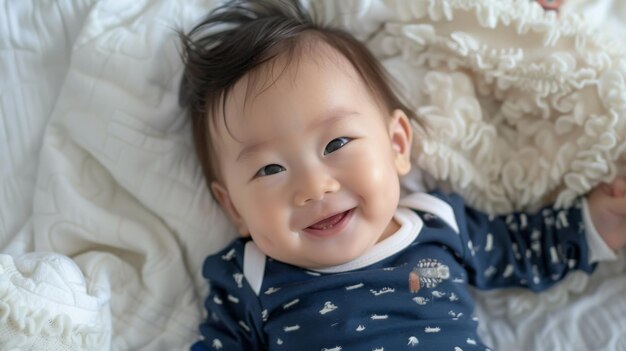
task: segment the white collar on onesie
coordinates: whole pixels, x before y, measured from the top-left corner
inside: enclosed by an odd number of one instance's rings
[[[409,209],[401,207],[397,209],[394,218],[398,223],[400,227],[394,234],[376,244],[359,257],[353,260],[340,265],[317,269],[310,269],[322,273],[336,273],[349,271],[359,269],[370,265],[393,255],[409,246],[418,236],[422,228],[423,224],[422,220]]]
[[[393,218],[399,223],[400,227],[397,232],[375,245],[358,258],[340,265],[318,269],[310,269],[308,270],[324,273],[336,273],[345,272],[362,268],[380,261],[393,255],[403,250],[416,240],[423,227],[423,220],[410,209],[416,209],[435,214],[446,222],[458,233],[458,225],[452,207],[441,199],[425,193],[415,193],[401,199],[399,206]],[[261,252],[252,240],[246,244],[244,256],[244,275],[256,293],[259,294],[264,275],[266,256]]]

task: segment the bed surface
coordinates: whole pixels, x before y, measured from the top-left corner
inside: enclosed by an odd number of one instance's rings
[[[181,67],[174,27],[189,28],[218,1],[0,1],[0,183],[0,306],[23,312],[16,327],[0,317],[0,349],[31,347],[35,350],[185,350],[195,339],[207,287],[200,274],[202,260],[234,237],[234,232],[208,194],[192,149],[189,124],[177,103]],[[427,175],[414,174],[404,185],[409,189],[441,184],[461,193],[475,206],[495,212],[538,205],[550,191],[558,194],[557,201],[564,204],[598,182],[625,172],[626,130],[626,48],[611,34],[626,33],[626,5],[619,0],[568,1],[558,19],[523,1],[474,1],[438,0],[418,2],[370,0],[312,2],[324,19],[344,26],[364,40],[398,80],[418,114],[448,132],[423,139],[416,163]],[[626,264],[621,252],[618,261],[603,263],[593,275],[573,274],[557,287],[539,295],[517,289],[477,294],[482,336],[497,350],[626,350]],[[29,327],[50,321],[56,326],[26,333]],[[584,12],[590,18],[586,24],[569,14]],[[539,75],[550,79],[523,79]],[[592,25],[603,25],[601,32]]]

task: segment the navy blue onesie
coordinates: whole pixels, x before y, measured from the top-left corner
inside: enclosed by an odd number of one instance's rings
[[[466,207],[459,196],[440,193],[418,193],[402,200],[395,217],[401,227],[397,233],[382,241],[356,260],[342,265],[321,270],[309,270],[276,261],[263,255],[251,240],[237,239],[220,252],[207,258],[202,272],[210,284],[210,293],[204,304],[209,315],[199,328],[203,338],[192,346],[192,351],[209,350],[268,350],[329,351],[374,350],[378,351],[423,350],[488,350],[477,334],[477,319],[473,318],[474,304],[467,285],[483,289],[522,286],[535,291],[544,290],[562,279],[570,269],[592,272],[585,232],[582,200],[578,200],[571,208],[560,210],[547,207],[532,215],[517,213],[505,216],[489,216]]]

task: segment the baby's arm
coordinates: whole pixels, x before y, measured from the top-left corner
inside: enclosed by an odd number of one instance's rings
[[[597,232],[607,245],[614,250],[620,250],[626,243],[626,180],[623,178],[618,178],[609,184],[603,184],[593,189],[589,194],[587,199],[588,203],[590,217]]]
[[[586,231],[585,208],[585,200],[581,198],[571,207],[566,209],[559,209],[548,206],[533,214],[517,213],[501,216],[490,216],[465,206],[461,198],[455,195],[447,196],[443,195],[443,199],[453,206],[458,224],[461,243],[463,248],[459,254],[467,270],[469,283],[483,289],[518,286],[523,286],[535,291],[545,290],[560,280],[571,270],[594,271],[593,256],[605,258],[605,254],[594,253],[588,248],[606,246],[600,238],[595,238]],[[598,246],[593,240],[601,241]]]

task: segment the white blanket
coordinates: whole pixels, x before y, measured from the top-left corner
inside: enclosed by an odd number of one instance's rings
[[[218,1],[37,1],[0,1],[0,102],[0,249],[0,350],[185,350],[197,336],[197,326],[203,316],[202,300],[207,288],[200,274],[202,260],[236,235],[208,194],[191,145],[189,123],[176,101],[182,69],[174,27],[191,28]],[[399,81],[411,105],[434,129],[429,136],[418,137],[416,165],[425,172],[406,178],[407,189],[438,185],[460,192],[476,207],[497,212],[537,206],[553,195],[562,204],[619,173],[626,149],[626,50],[622,43],[626,25],[626,6],[620,0],[569,1],[558,19],[526,1],[449,0],[371,1],[312,1],[322,19],[344,26],[367,43]],[[593,275],[572,274],[560,286],[540,294],[511,290],[477,294],[482,337],[497,350],[626,350],[626,267],[622,254],[617,262],[603,263]],[[582,10],[595,15],[592,20],[621,35],[606,37],[570,13]]]

